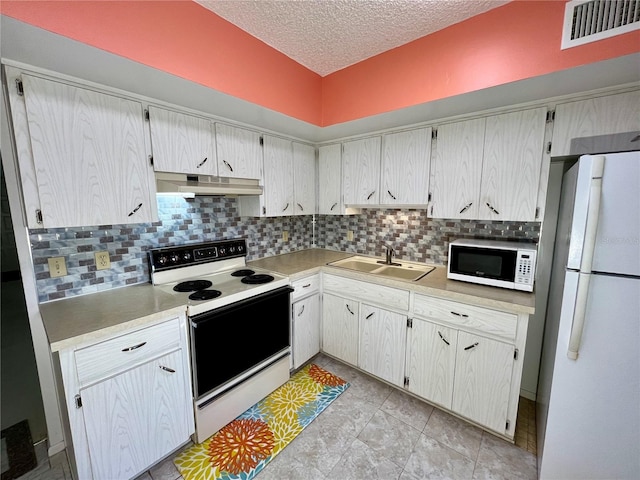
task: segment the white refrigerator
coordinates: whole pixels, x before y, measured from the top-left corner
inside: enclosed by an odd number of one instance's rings
[[[640,152],[582,156],[564,175],[554,254],[538,387],[537,434],[539,479],[550,479],[640,479]]]

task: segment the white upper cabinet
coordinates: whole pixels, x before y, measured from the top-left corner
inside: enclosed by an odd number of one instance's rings
[[[293,156],[292,141],[266,135],[264,137],[264,211],[265,216],[284,216],[293,215],[294,211],[294,189]]]
[[[379,187],[380,173],[380,158],[381,136],[351,141],[343,143],[342,162],[342,185],[345,205],[365,205],[370,204],[375,205],[380,203]]]
[[[145,128],[142,104],[131,100],[29,75],[22,75],[24,97],[12,96],[12,109],[18,110],[14,115],[15,130],[28,131],[28,135],[15,135],[30,144],[19,147],[21,176],[33,178],[25,184],[38,187],[24,192],[34,197],[25,202],[28,206],[39,205],[41,217],[34,212],[27,212],[28,226],[44,228],[148,222],[158,220],[153,173],[148,157],[149,153],[145,141]]]
[[[262,166],[262,151],[260,134],[252,131],[219,123],[215,123],[218,170],[218,175],[222,177],[263,179]]]
[[[560,104],[556,106],[551,156],[561,156],[571,154],[571,143],[573,139],[578,138],[628,132],[636,132],[640,130],[640,90]]]
[[[466,219],[477,219],[478,215],[486,118],[477,119],[442,125],[438,127],[434,159],[432,163],[432,171],[430,187],[431,193],[431,201],[429,215],[435,218]]]
[[[316,197],[316,187],[317,183],[316,172],[316,156],[314,146],[293,142],[293,158],[294,190],[295,198],[294,213],[297,215],[310,215],[316,213],[317,206]]]
[[[214,130],[213,123],[207,119],[150,106],[149,113],[154,170],[165,172],[195,174],[217,175],[217,165],[215,155]]]
[[[382,140],[383,149],[382,156],[380,203],[386,205],[426,205],[428,201],[428,186],[431,155],[431,127],[402,132],[385,134]]]
[[[318,214],[337,215],[343,213],[342,194],[341,144],[334,144],[319,147],[318,170]]]
[[[532,109],[488,117],[486,121],[480,200],[478,219],[526,221],[535,221],[541,167],[543,155],[546,118],[546,108]]]

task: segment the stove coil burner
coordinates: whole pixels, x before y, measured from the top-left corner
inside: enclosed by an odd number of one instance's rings
[[[205,290],[200,290],[193,293],[187,297],[191,300],[209,300],[217,297],[221,295],[221,292],[217,290],[211,290],[203,289]]]
[[[241,282],[247,284],[261,284],[270,282],[275,279],[273,276],[265,274],[252,274],[242,278]]]
[[[231,276],[236,277],[245,277],[251,275],[255,273],[253,270],[249,269],[241,269],[231,273]]]
[[[189,281],[181,282],[174,286],[173,290],[177,292],[192,292],[206,289],[211,286],[212,286],[212,282],[205,280],[195,280]]]

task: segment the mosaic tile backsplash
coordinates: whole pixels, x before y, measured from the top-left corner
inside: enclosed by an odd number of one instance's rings
[[[452,238],[492,238],[535,241],[539,239],[540,223],[437,220],[426,218],[426,210],[408,209],[365,209],[362,214],[350,216],[316,216],[315,233],[313,225],[313,216],[258,218],[240,216],[236,199],[220,197],[199,197],[187,200],[180,197],[158,197],[159,221],[150,224],[110,225],[88,227],[30,230],[30,236],[39,300],[43,302],[149,281],[147,250],[159,247],[243,237],[247,239],[249,260],[310,248],[315,245],[321,248],[378,256],[383,255],[383,243],[394,247],[398,259],[439,264],[446,263],[448,243]],[[68,275],[60,278],[50,278],[47,259],[54,256],[65,256]],[[107,250],[110,254],[111,269],[96,270],[94,253]],[[289,241],[282,242],[282,231],[289,231]],[[354,231],[353,241],[346,241],[348,230]]]

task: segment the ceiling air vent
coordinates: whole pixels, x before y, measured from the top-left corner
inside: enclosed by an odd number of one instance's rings
[[[593,0],[589,1],[579,0],[573,0],[566,3],[562,42],[561,49],[565,49],[632,31],[640,28],[640,0]]]

